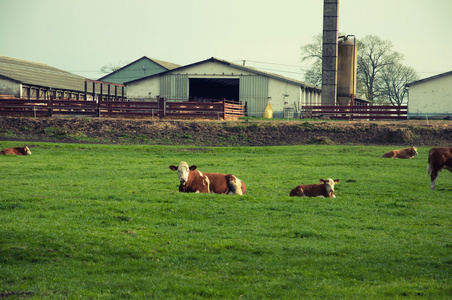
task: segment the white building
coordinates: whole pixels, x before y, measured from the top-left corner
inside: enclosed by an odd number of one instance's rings
[[[275,74],[264,72],[245,66],[218,59],[213,58],[131,81],[125,83],[127,90],[127,99],[156,99],[156,97],[163,97],[170,101],[208,101],[224,99],[247,103],[247,112],[249,116],[262,117],[267,104],[271,104],[273,111],[273,117],[278,118],[301,110],[301,105],[320,105],[321,101],[320,96],[321,88]]]
[[[443,118],[452,116],[452,71],[444,73],[431,77],[427,78],[407,84],[409,90],[408,95],[408,118]]]

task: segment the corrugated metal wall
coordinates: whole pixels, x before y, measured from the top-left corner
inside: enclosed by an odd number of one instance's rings
[[[189,95],[189,84],[188,75],[166,75],[160,77],[160,96],[169,99],[172,101],[188,101]]]
[[[262,117],[265,109],[268,103],[268,84],[269,80],[267,77],[255,75],[241,75],[240,78],[240,85],[239,90],[240,101],[247,102],[247,112],[249,116],[258,117]]]

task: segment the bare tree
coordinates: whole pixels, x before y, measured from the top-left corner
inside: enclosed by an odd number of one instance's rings
[[[357,73],[357,80],[364,84],[367,91],[367,99],[373,102],[376,97],[374,88],[379,78],[381,71],[387,66],[396,64],[400,66],[399,62],[402,60],[403,56],[397,52],[392,50],[392,42],[390,41],[380,39],[378,36],[372,35],[367,35],[362,39],[357,41],[358,50]]]
[[[313,61],[311,68],[308,69],[305,74],[305,80],[306,82],[317,86],[321,86],[322,82],[322,56],[323,38],[323,34],[319,33],[312,38],[312,43],[304,45],[300,47],[301,53],[301,62],[306,62]],[[339,32],[339,35],[344,35],[343,33]]]
[[[414,69],[410,67],[404,66],[399,63],[397,63],[390,65],[386,65],[381,71],[377,85],[375,89],[375,92],[378,98],[383,99],[388,99],[392,105],[401,105],[405,99],[407,93],[406,84],[415,81],[419,78]]]
[[[405,79],[409,82],[410,78],[417,78],[416,74],[412,68],[406,67],[400,64],[404,56],[393,50],[392,42],[380,38],[374,35],[368,35],[361,39],[357,39],[358,52],[357,71],[357,94],[365,97],[372,102],[380,102],[384,101],[396,104],[399,100],[404,98],[403,89],[398,90],[396,98],[394,94],[395,90],[395,82]],[[305,77],[306,82],[317,85],[321,85],[322,45],[322,33],[313,37],[313,42],[300,47],[301,53],[301,62],[314,61],[310,69],[306,72]],[[388,82],[392,80],[393,84],[392,91],[388,87]]]
[[[306,71],[305,76],[305,80],[306,82],[317,86],[321,86],[322,80],[322,51],[323,37],[322,33],[321,33],[314,36],[312,40],[313,42],[309,44],[300,47],[302,57],[301,58],[301,62],[306,62],[313,61],[311,68]]]
[[[312,65],[305,73],[305,81],[316,86],[321,86],[322,84],[322,60],[316,60]]]
[[[114,64],[112,63],[105,65],[100,68],[100,71],[107,74],[115,71],[119,69],[128,64],[128,62],[122,61],[121,61]]]
[[[323,34],[322,33],[315,35],[312,39],[313,43],[305,45],[304,45],[300,47],[301,52],[302,56],[301,61],[302,62],[308,61],[313,59],[316,60],[322,60],[322,52]]]

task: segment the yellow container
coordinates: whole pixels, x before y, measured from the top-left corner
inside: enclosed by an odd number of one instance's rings
[[[269,102],[268,104],[264,111],[263,118],[273,118],[273,110]]]

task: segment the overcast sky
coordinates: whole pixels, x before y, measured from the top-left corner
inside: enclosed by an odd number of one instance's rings
[[[248,66],[300,80],[304,79],[304,70],[310,66],[300,63],[300,46],[311,43],[313,36],[323,31],[323,0],[285,0],[273,1],[251,0],[107,0],[0,0],[0,55],[43,63],[89,78],[96,79],[104,75],[99,70],[103,65],[127,63],[144,56],[183,65],[190,64],[213,57],[239,63],[245,60]],[[404,55],[404,64],[414,68],[421,78],[428,77],[452,70],[452,0],[339,0],[339,31],[354,36],[358,39],[371,34],[392,42],[395,50]]]

